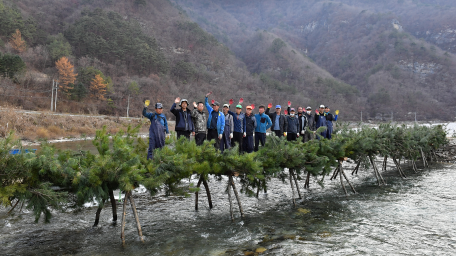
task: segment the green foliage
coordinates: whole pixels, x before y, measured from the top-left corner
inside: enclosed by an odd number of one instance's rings
[[[130,70],[138,74],[145,74],[165,72],[168,70],[168,64],[155,38],[148,36],[142,31],[139,23],[135,20],[131,21],[123,19],[120,14],[113,12],[106,12],[100,9],[96,9],[92,11],[84,10],[81,17],[63,33],[72,46],[76,46],[74,54],[78,57],[87,56],[93,57],[105,62],[115,63],[117,60],[125,63]]]
[[[193,66],[193,64],[188,62],[182,61],[178,61],[172,69],[171,71],[174,76],[181,80],[188,81],[192,79],[197,71],[195,69]]]
[[[42,31],[38,29],[35,21],[31,18],[24,20],[19,10],[3,3],[3,1],[0,1],[0,36],[10,37],[18,28],[26,40],[30,45],[33,45],[41,40],[40,35],[41,37]]]
[[[68,93],[70,93],[70,97],[74,100],[80,101],[86,97],[88,93],[88,91],[86,87],[83,83],[80,82],[73,86],[73,89]]]
[[[60,209],[67,196],[67,192],[75,194],[75,204],[80,206],[95,199],[101,207],[108,200],[110,192],[116,189],[130,191],[142,184],[152,195],[163,189],[167,195],[176,194],[188,195],[198,190],[191,185],[181,183],[194,175],[201,176],[208,180],[211,176],[220,179],[222,175],[237,176],[242,186],[242,191],[249,195],[254,195],[254,189],[266,187],[269,180],[274,177],[285,180],[289,174],[285,172],[285,168],[292,170],[300,177],[305,171],[315,176],[329,174],[333,168],[347,157],[363,162],[368,165],[366,159],[377,155],[417,160],[422,152],[426,155],[448,143],[444,126],[394,126],[390,124],[384,124],[376,128],[362,127],[358,130],[350,129],[346,126],[336,128],[332,140],[320,139],[303,143],[299,141],[290,142],[275,136],[268,137],[268,143],[257,152],[246,154],[239,154],[236,146],[222,153],[213,146],[214,141],[205,141],[201,147],[183,137],[178,140],[173,136],[166,140],[166,146],[155,150],[153,160],[146,160],[147,143],[137,135],[140,126],[134,128],[128,127],[126,132],[121,131],[112,135],[107,133],[106,128],[97,132],[94,143],[98,151],[97,155],[86,152],[59,151],[44,143],[40,152],[14,155],[8,151],[13,147],[20,147],[20,142],[14,140],[12,134],[0,140],[0,204],[7,207],[17,200],[25,202],[34,213],[37,221],[43,213],[47,222],[51,216],[50,209]],[[66,192],[54,192],[54,186],[65,188]],[[315,132],[321,132],[326,128],[322,127]]]
[[[22,60],[20,56],[13,54],[4,54],[0,53],[0,75],[6,77],[13,79],[15,76],[26,69],[26,65],[24,61]]]
[[[177,22],[177,27],[179,30],[187,32],[192,40],[198,46],[202,47],[212,45],[217,45],[218,43],[217,39],[213,36],[202,29],[197,23],[193,22]]]
[[[52,36],[49,38],[49,42],[47,45],[48,50],[51,57],[53,61],[54,62],[62,57],[66,56],[67,57],[71,55],[72,54],[71,47],[71,46],[67,41],[63,35],[63,34],[60,33],[56,36]]]
[[[267,74],[265,73],[261,73],[260,75],[260,79],[267,87],[278,90],[279,91],[286,91],[290,93],[296,93],[296,88],[278,80],[271,77]]]
[[[138,95],[139,93],[140,88],[137,82],[136,81],[132,81],[128,86],[128,89],[129,93],[133,94],[134,95]]]
[[[277,39],[274,39],[271,45],[270,50],[270,51],[274,53],[278,53],[280,50],[282,48],[286,46],[286,43],[282,40],[279,38],[275,38]]]

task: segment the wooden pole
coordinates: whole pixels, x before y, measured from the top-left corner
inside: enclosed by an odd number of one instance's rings
[[[110,199],[112,208],[113,220],[113,222],[116,222],[117,220],[117,205],[116,201],[114,197],[113,190],[110,189],[109,192]]]
[[[296,187],[298,193],[299,199],[303,199],[302,198],[298,184],[297,177],[296,177],[297,175],[293,169],[292,172],[293,177]]]
[[[241,203],[237,190],[235,186],[234,181],[232,177],[232,175],[229,176],[230,182],[232,187],[236,198],[238,203],[239,208],[241,215],[242,219],[244,216],[244,215]]]
[[[230,179],[228,182],[227,190],[228,196],[230,207],[230,212],[231,220],[234,221],[233,210],[232,202],[231,197],[230,186],[231,188]]]
[[[96,217],[93,227],[96,227],[98,225],[99,221],[100,214],[104,205],[105,201],[105,199],[103,199],[101,204],[99,205],[97,210],[96,213]]]
[[[208,200],[210,210],[211,209],[213,208],[212,199],[211,201],[211,196],[208,184],[205,178],[203,176],[203,184],[205,188]]]
[[[134,199],[133,198],[131,191],[129,194],[129,198],[133,212],[136,222],[138,234],[140,238],[141,242],[145,242],[144,241],[142,233],[141,225],[140,224]]]
[[[296,206],[294,191],[294,187],[293,183],[292,178],[291,170],[289,170],[289,179],[292,191],[292,195],[293,205]]]
[[[126,212],[126,208],[127,202],[129,195],[130,192],[126,192],[124,199],[123,206],[123,211],[121,225],[121,235],[122,245],[125,245],[125,230]]]
[[[198,195],[199,191],[198,189],[195,193],[195,211],[198,211]],[[201,175],[199,180],[197,184],[197,188],[200,188],[201,182],[202,184],[203,175]]]

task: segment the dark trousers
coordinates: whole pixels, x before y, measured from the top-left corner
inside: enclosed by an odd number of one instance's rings
[[[200,133],[196,133],[195,138],[196,145],[202,145],[204,141],[206,138],[206,133],[202,132],[198,132]]]
[[[190,133],[192,132],[188,131],[182,131],[178,130],[177,132],[176,130],[178,140],[181,136],[187,137],[185,138],[190,139]]]
[[[255,152],[258,151],[259,147],[259,146],[260,141],[263,147],[264,147],[266,139],[266,133],[255,132],[255,146],[254,150]]]
[[[220,147],[220,139],[219,141],[218,136],[217,129],[208,129],[207,137],[207,141],[208,139],[209,141],[215,139],[215,143],[214,145],[216,149],[219,149]]]
[[[246,137],[243,137],[243,151],[249,153],[253,152],[254,148],[254,144],[253,135],[246,135]]]
[[[306,142],[311,140],[313,136],[313,134],[311,132],[305,131],[305,134],[303,136],[303,142]]]
[[[243,133],[237,132],[233,132],[233,139],[231,139],[231,146],[233,147],[237,144],[239,148],[239,153],[242,153],[243,147]]]
[[[230,136],[230,133],[228,132],[224,132],[220,145],[220,148],[221,152],[224,152],[225,149],[229,149],[231,146],[231,140],[229,136]]]
[[[288,132],[287,135],[287,141],[296,141],[297,139],[297,135],[296,133],[292,133]]]
[[[283,135],[283,133],[279,130],[274,130],[275,135],[279,137],[282,137]]]

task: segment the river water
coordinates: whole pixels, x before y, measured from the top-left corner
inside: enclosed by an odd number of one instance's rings
[[[351,176],[348,170],[354,166],[346,163],[347,173],[358,193],[345,196],[339,182],[326,179],[324,188],[320,187],[315,179],[311,179],[310,190],[303,190],[303,180],[300,184],[304,199],[297,200],[297,206],[293,207],[291,199],[292,193],[289,185],[273,178],[267,194],[261,192],[258,199],[241,194],[241,199],[246,217],[242,219],[234,203],[235,221],[230,220],[228,197],[225,191],[228,179],[220,181],[212,179],[209,183],[215,208],[209,210],[203,186],[200,195],[200,211],[194,211],[194,195],[187,198],[161,195],[152,197],[145,191],[136,191],[134,195],[142,227],[145,243],[139,241],[132,213],[129,206],[127,213],[126,236],[126,246],[122,247],[120,237],[120,223],[116,226],[111,225],[111,206],[107,204],[102,212],[99,227],[91,228],[97,207],[93,206],[77,211],[54,212],[50,223],[35,223],[32,213],[27,210],[6,217],[7,209],[0,208],[0,255],[252,255],[257,248],[267,249],[262,255],[389,255],[393,254],[410,255],[456,255],[456,174],[454,164],[434,164],[429,170],[422,170],[417,174],[405,166],[408,179],[401,179],[390,163],[387,173],[383,173],[388,185],[379,187],[371,170],[360,170],[358,175]],[[120,221],[121,204],[118,209]]]

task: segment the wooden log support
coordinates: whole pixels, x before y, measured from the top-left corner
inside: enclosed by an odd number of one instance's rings
[[[113,192],[114,191],[110,189],[109,192],[110,199],[111,203],[113,219],[111,220],[114,222],[118,221],[117,220],[117,205]]]
[[[297,175],[293,169],[292,172],[293,177],[296,187],[298,193],[299,199],[302,199],[301,193],[299,188],[297,179]]]
[[[209,207],[209,209],[212,209],[213,208],[212,199],[211,201],[211,196],[208,184],[205,178],[203,176],[203,184],[205,188],[207,196]]]
[[[241,203],[238,192],[235,186],[234,180],[232,176],[232,175],[229,176],[230,182],[230,183],[234,192],[236,198],[238,203],[240,213],[242,218],[244,218],[244,215]]]
[[[360,158],[357,163],[357,164],[352,173],[352,175],[357,174],[361,163],[362,162],[361,159],[362,158]]]
[[[348,195],[347,191],[343,182],[343,178],[342,171],[339,171],[340,182],[345,193],[345,195]],[[340,160],[339,162],[339,164],[338,168],[340,168],[342,164]]]
[[[393,156],[393,161],[396,166],[397,169],[399,173],[402,178],[406,178],[406,176],[398,162],[396,158],[394,157]]]
[[[18,204],[20,200],[18,198],[17,200],[13,207],[8,211],[7,215],[8,215],[15,209]],[[22,210],[22,207],[21,208]]]
[[[126,209],[127,201],[130,192],[126,192],[124,199],[123,206],[123,211],[121,225],[121,236],[122,244],[124,247],[125,243],[125,229],[126,213]]]
[[[231,187],[230,180],[228,182],[227,190],[229,202],[230,208],[230,212],[231,220],[234,221],[233,209],[231,196],[230,187]]]
[[[338,165],[334,171],[333,174],[330,179],[331,180],[335,179],[339,173],[339,170],[340,166]]]
[[[103,199],[101,204],[99,204],[98,208],[97,208],[95,221],[93,227],[96,227],[98,225],[101,211],[102,211],[105,201],[105,199]]]
[[[133,198],[131,191],[129,194],[129,198],[133,213],[136,223],[138,234],[140,238],[141,242],[144,242],[144,237],[143,239],[142,231],[140,223],[139,218],[136,207],[135,202]]]
[[[195,193],[195,211],[198,211],[198,197],[199,191],[198,189]],[[203,176],[201,175],[196,187],[199,189],[201,184],[203,180]]]
[[[292,179],[292,172],[293,171],[289,170],[289,179],[292,191],[292,195],[293,205],[296,206],[295,197],[294,191],[294,187]]]
[[[311,176],[310,172],[307,172],[307,175],[306,180],[304,186],[305,189],[309,189],[310,183],[310,174]]]

